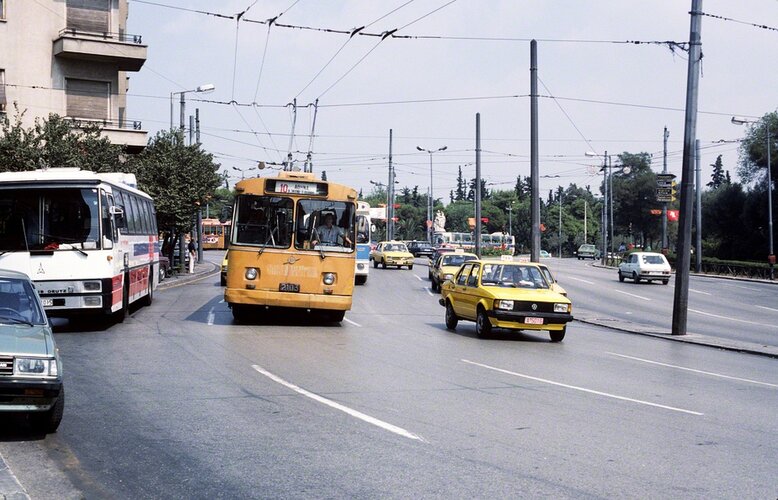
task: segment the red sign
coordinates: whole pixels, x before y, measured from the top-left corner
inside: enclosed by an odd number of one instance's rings
[[[489,221],[490,220],[486,217],[482,217],[481,219],[482,223],[488,223]]]
[[[679,210],[667,210],[667,220],[670,221],[678,221],[679,219]]]
[[[541,223],[539,227],[539,228],[541,232],[545,232],[546,228],[545,224]]]
[[[661,209],[651,209],[650,212],[651,215],[661,215],[662,211]]]

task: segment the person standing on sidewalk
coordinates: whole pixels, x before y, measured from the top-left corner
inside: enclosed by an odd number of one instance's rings
[[[189,273],[192,274],[194,273],[194,269],[195,263],[197,257],[196,248],[193,239],[190,238],[188,245],[189,263]]]

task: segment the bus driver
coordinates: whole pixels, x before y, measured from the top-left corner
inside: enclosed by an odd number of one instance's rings
[[[338,237],[342,237],[344,241],[348,246],[353,245],[343,228],[334,225],[335,219],[335,214],[327,212],[323,217],[324,224],[315,229],[315,236],[311,243],[315,246],[319,243],[331,245],[338,245]]]

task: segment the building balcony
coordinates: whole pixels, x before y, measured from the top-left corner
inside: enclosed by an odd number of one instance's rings
[[[107,120],[85,119],[67,117],[73,124],[74,128],[84,128],[88,126],[95,126],[99,127],[101,136],[108,138],[112,144],[120,145],[126,147],[127,152],[133,154],[141,152],[147,146],[147,132],[142,129],[142,125],[140,121],[117,121]]]
[[[138,35],[111,33],[97,33],[81,31],[71,28],[67,28],[60,31],[58,38],[53,41],[53,52],[56,57],[94,61],[117,64],[120,71],[139,71],[147,59],[147,46],[142,44],[142,38]]]

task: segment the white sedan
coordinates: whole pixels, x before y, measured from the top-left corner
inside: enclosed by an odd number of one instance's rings
[[[664,285],[668,284],[671,274],[671,267],[664,255],[659,253],[645,252],[634,252],[625,256],[618,269],[618,278],[621,283],[627,278],[632,279],[636,284],[643,280],[648,281],[661,280]]]

